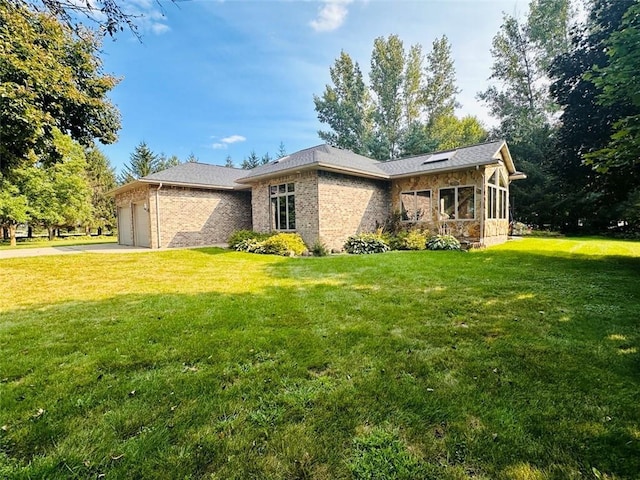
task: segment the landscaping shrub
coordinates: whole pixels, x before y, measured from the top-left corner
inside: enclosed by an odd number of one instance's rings
[[[253,251],[256,253],[281,255],[282,256],[289,256],[300,255],[307,250],[306,246],[298,233],[280,233],[275,235],[274,235],[259,243]]]
[[[432,250],[461,250],[461,246],[459,241],[455,237],[451,235],[437,235],[430,238],[426,243],[427,249]]]
[[[311,250],[314,256],[327,256],[330,252],[326,245],[324,245],[321,241],[317,240],[314,244]]]
[[[386,252],[390,250],[389,245],[380,234],[370,233],[361,233],[361,234],[350,236],[344,245],[344,249],[347,253],[354,254],[369,254]]]
[[[409,250],[423,250],[426,248],[427,236],[423,233],[417,230],[412,230],[407,233],[404,239],[403,243],[404,249]]]
[[[228,240],[229,248],[236,250],[245,251],[249,251],[244,248],[238,249],[238,245],[247,240],[254,240],[258,242],[263,241],[273,235],[272,233],[264,233],[256,232],[252,230],[237,230],[230,236]]]

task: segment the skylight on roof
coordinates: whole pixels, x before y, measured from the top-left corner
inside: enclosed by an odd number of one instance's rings
[[[434,154],[432,155],[424,161],[422,163],[423,165],[438,162],[449,160],[451,158],[455,155],[456,151],[452,151],[444,152]]]

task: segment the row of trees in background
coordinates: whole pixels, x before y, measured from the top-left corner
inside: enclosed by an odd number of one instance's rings
[[[455,115],[455,109],[459,106],[456,97],[460,90],[456,87],[455,69],[451,53],[451,46],[446,36],[436,39],[425,58],[421,44],[412,45],[407,51],[398,35],[391,35],[387,38],[381,37],[374,39],[368,87],[365,83],[359,64],[353,61],[349,54],[343,51],[330,68],[331,85],[327,85],[322,96],[314,96],[315,109],[321,122],[326,123],[331,129],[318,132],[320,138],[332,145],[351,150],[357,153],[381,160],[386,160],[485,141],[488,134],[476,117],[470,116],[459,118]]]
[[[513,183],[514,217],[532,225],[563,230],[569,232],[586,231],[603,232],[619,226],[637,231],[640,226],[640,125],[640,104],[638,75],[640,35],[640,7],[636,0],[594,0],[588,4],[586,20],[580,24],[571,24],[577,5],[567,0],[532,0],[525,20],[505,15],[502,26],[493,41],[492,87],[478,95],[499,122],[491,136],[506,138],[519,167],[528,174],[528,179]]]
[[[0,3],[0,50],[2,54],[0,65],[0,125],[0,226],[9,233],[14,244],[16,225],[23,223],[45,226],[51,233],[57,228],[79,224],[100,228],[113,224],[113,215],[102,193],[115,186],[115,176],[107,160],[94,145],[96,141],[107,144],[115,141],[120,122],[118,111],[107,99],[107,93],[118,83],[114,77],[104,74],[98,55],[101,40],[92,32],[84,29],[72,30],[49,15],[38,13],[19,0]]]

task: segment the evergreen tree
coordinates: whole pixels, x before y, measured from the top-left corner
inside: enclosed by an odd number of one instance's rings
[[[161,166],[158,161],[158,156],[151,151],[146,142],[142,141],[135,148],[134,152],[131,154],[129,163],[124,166],[124,169],[120,178],[120,183],[124,184],[159,171]]]
[[[115,188],[117,184],[115,171],[111,166],[108,158],[98,149],[94,147],[87,150],[85,154],[87,165],[87,172],[88,182],[91,189],[92,217],[88,226],[98,229],[98,235],[102,234],[102,229],[105,228],[111,229],[116,224],[115,211],[116,211],[114,198],[105,194]]]
[[[255,151],[256,150],[252,150],[249,156],[244,159],[243,160],[241,164],[241,168],[244,169],[248,170],[256,167],[260,165],[261,163],[260,159],[257,155]]]
[[[225,160],[225,165],[223,166],[230,168],[234,168],[235,166],[233,161],[230,155],[227,155],[226,159]]]
[[[287,154],[285,146],[283,142],[281,141],[278,148],[277,157],[278,159],[283,157],[287,156]]]

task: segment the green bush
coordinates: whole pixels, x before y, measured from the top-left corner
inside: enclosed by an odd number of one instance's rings
[[[461,250],[461,246],[459,241],[455,237],[451,235],[437,235],[430,238],[426,243],[427,249],[432,250]]]
[[[343,247],[346,252],[352,254],[369,254],[386,252],[390,250],[389,246],[382,236],[380,234],[370,233],[363,233],[349,237]]]
[[[314,244],[311,251],[312,252],[314,256],[327,256],[330,252],[326,245],[325,245],[319,240],[314,243]]]
[[[264,233],[256,232],[252,230],[237,230],[230,236],[228,240],[229,248],[236,250],[238,250],[238,245],[247,240],[263,241],[273,235],[272,233]],[[239,251],[248,251],[243,248]]]
[[[404,245],[405,249],[410,250],[423,250],[426,248],[427,236],[423,233],[417,230],[410,230],[407,234],[404,240]]]
[[[255,249],[255,253],[270,254],[285,256],[289,256],[300,255],[305,252],[307,248],[299,234],[295,233],[279,233],[268,238],[260,243]]]

